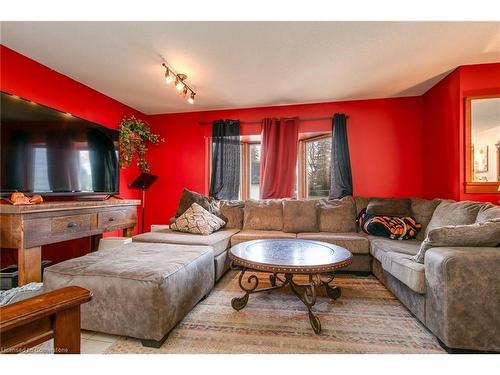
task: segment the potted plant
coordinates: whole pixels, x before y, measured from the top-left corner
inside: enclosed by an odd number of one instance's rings
[[[119,151],[121,166],[126,167],[130,166],[135,156],[137,155],[137,165],[142,172],[147,172],[150,170],[150,166],[146,159],[146,153],[148,149],[147,145],[148,143],[156,145],[165,140],[157,134],[152,133],[147,123],[133,116],[123,118],[119,126]]]

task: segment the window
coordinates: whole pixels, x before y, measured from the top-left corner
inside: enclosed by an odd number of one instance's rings
[[[328,197],[331,183],[331,135],[324,135],[322,136],[305,139],[301,141],[299,160],[302,159],[302,171],[299,171],[299,183],[303,186],[298,197],[310,199],[318,199]]]
[[[299,140],[299,144],[297,168],[296,197],[303,199],[313,199],[328,198],[331,181],[331,133],[311,136],[301,135],[302,139]],[[240,199],[244,200],[260,198],[260,167],[261,145],[259,136],[247,136],[241,140],[241,168]]]

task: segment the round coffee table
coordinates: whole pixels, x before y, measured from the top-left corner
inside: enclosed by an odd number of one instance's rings
[[[298,239],[274,239],[270,240],[256,240],[240,243],[230,249],[229,256],[232,261],[232,268],[240,270],[239,281],[240,288],[245,292],[245,296],[233,298],[230,305],[236,310],[241,310],[246,306],[250,294],[282,288],[288,284],[294,293],[308,308],[309,319],[314,332],[318,334],[321,332],[321,324],[319,319],[311,310],[316,302],[316,288],[324,287],[329,297],[334,300],[340,297],[341,291],[339,287],[330,285],[334,279],[336,270],[348,266],[352,261],[352,254],[345,248],[324,242]],[[256,271],[272,273],[269,276],[271,287],[262,288],[258,289],[259,281],[258,277],[253,273],[243,282],[245,274]],[[295,282],[293,278],[297,274],[308,275],[308,282],[303,284]]]

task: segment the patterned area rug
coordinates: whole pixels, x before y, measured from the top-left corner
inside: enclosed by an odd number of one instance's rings
[[[315,335],[310,325],[306,308],[288,288],[250,295],[248,305],[239,312],[232,309],[230,302],[233,297],[242,295],[238,282],[238,274],[231,270],[218,283],[207,299],[200,302],[177,326],[160,349],[142,347],[139,340],[122,337],[107,349],[105,353],[191,353],[198,354],[223,353],[444,353],[434,336],[374,277],[338,276],[334,283],[342,288],[342,296],[336,301],[328,300],[322,288],[314,308],[323,325],[321,335]],[[260,286],[269,286],[268,274],[259,274]]]

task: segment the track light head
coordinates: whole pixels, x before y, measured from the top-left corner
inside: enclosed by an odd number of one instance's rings
[[[184,89],[185,85],[183,81],[188,77],[184,74],[178,74],[177,76],[176,83],[176,87],[177,91],[181,91]]]
[[[194,100],[195,94],[194,92],[191,92],[191,94],[189,98],[187,100],[188,103],[193,104],[194,104]]]

